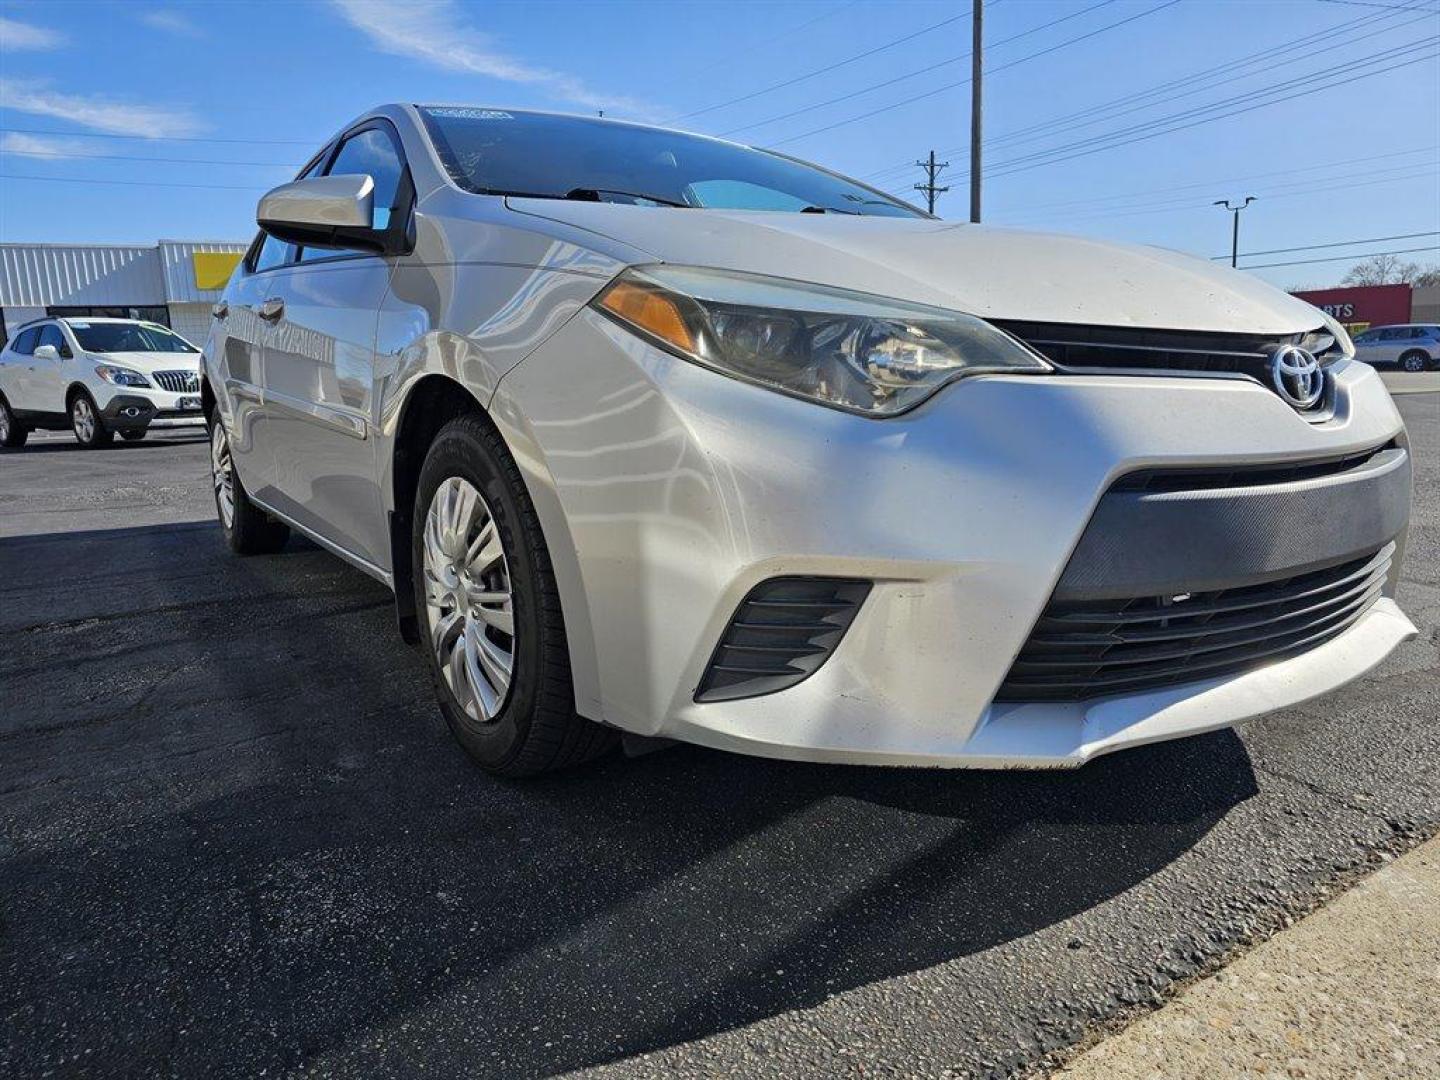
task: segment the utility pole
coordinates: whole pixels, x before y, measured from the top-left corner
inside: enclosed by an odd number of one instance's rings
[[[927,183],[914,185],[915,190],[926,192],[928,212],[933,215],[935,211],[936,196],[949,190],[949,186],[937,187],[935,182],[940,171],[949,166],[949,162],[937,162],[934,149],[929,152],[928,161],[918,161],[914,164],[927,171]]]
[[[973,0],[972,19],[972,94],[970,156],[970,222],[979,223],[981,219],[982,137],[982,54],[983,32],[983,0]]]
[[[1231,212],[1233,220],[1232,231],[1232,258],[1231,262],[1232,268],[1238,265],[1238,246],[1240,212],[1257,199],[1255,196],[1246,196],[1243,203],[1232,205],[1228,199],[1215,201],[1213,205],[1220,206]]]

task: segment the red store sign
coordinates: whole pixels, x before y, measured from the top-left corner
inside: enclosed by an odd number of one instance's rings
[[[1411,322],[1411,286],[1407,284],[1370,286],[1350,286],[1294,292],[1295,296],[1323,310],[1342,323],[1375,325],[1402,324]]]

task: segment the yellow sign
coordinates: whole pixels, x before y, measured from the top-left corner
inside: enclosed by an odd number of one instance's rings
[[[226,285],[234,269],[242,257],[242,253],[224,252],[196,252],[192,254],[196,288],[204,290],[221,289]]]

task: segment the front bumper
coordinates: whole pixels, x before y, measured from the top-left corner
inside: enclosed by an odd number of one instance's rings
[[[1373,370],[1353,363],[1338,374],[1334,417],[1312,425],[1261,386],[1241,379],[1118,376],[982,377],[956,383],[910,414],[883,422],[854,417],[726,379],[647,346],[588,311],[577,317],[502,380],[492,410],[520,464],[545,529],[563,601],[581,714],[633,732],[783,758],[960,767],[1067,767],[1120,747],[1214,728],[1307,699],[1357,677],[1416,631],[1387,595],[1344,633],[1307,653],[1238,675],[1084,702],[994,703],[995,693],[1052,594],[1102,496],[1119,475],[1143,468],[1279,463],[1360,452],[1403,437],[1401,420]],[[833,656],[808,679],[779,693],[735,700],[695,702],[695,690],[735,608],[755,584],[781,574],[862,578],[875,585]],[[1404,555],[1401,522],[1394,565]]]
[[[97,402],[102,418],[108,426],[117,431],[141,430],[191,426],[204,423],[199,393],[179,394],[161,390],[138,392],[134,390],[118,388],[107,401]]]

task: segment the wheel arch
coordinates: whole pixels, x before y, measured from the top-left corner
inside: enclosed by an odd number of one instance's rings
[[[419,377],[408,387],[396,410],[393,426],[385,424],[391,444],[383,451],[383,487],[389,528],[397,620],[402,636],[411,643],[421,640],[419,614],[415,608],[410,546],[413,509],[419,476],[427,449],[443,425],[459,415],[473,415],[493,428],[514,459],[540,523],[559,590],[570,656],[576,711],[595,720],[599,717],[599,679],[594,637],[574,542],[541,452],[519,419],[493,413],[469,387],[447,374],[431,373]]]

